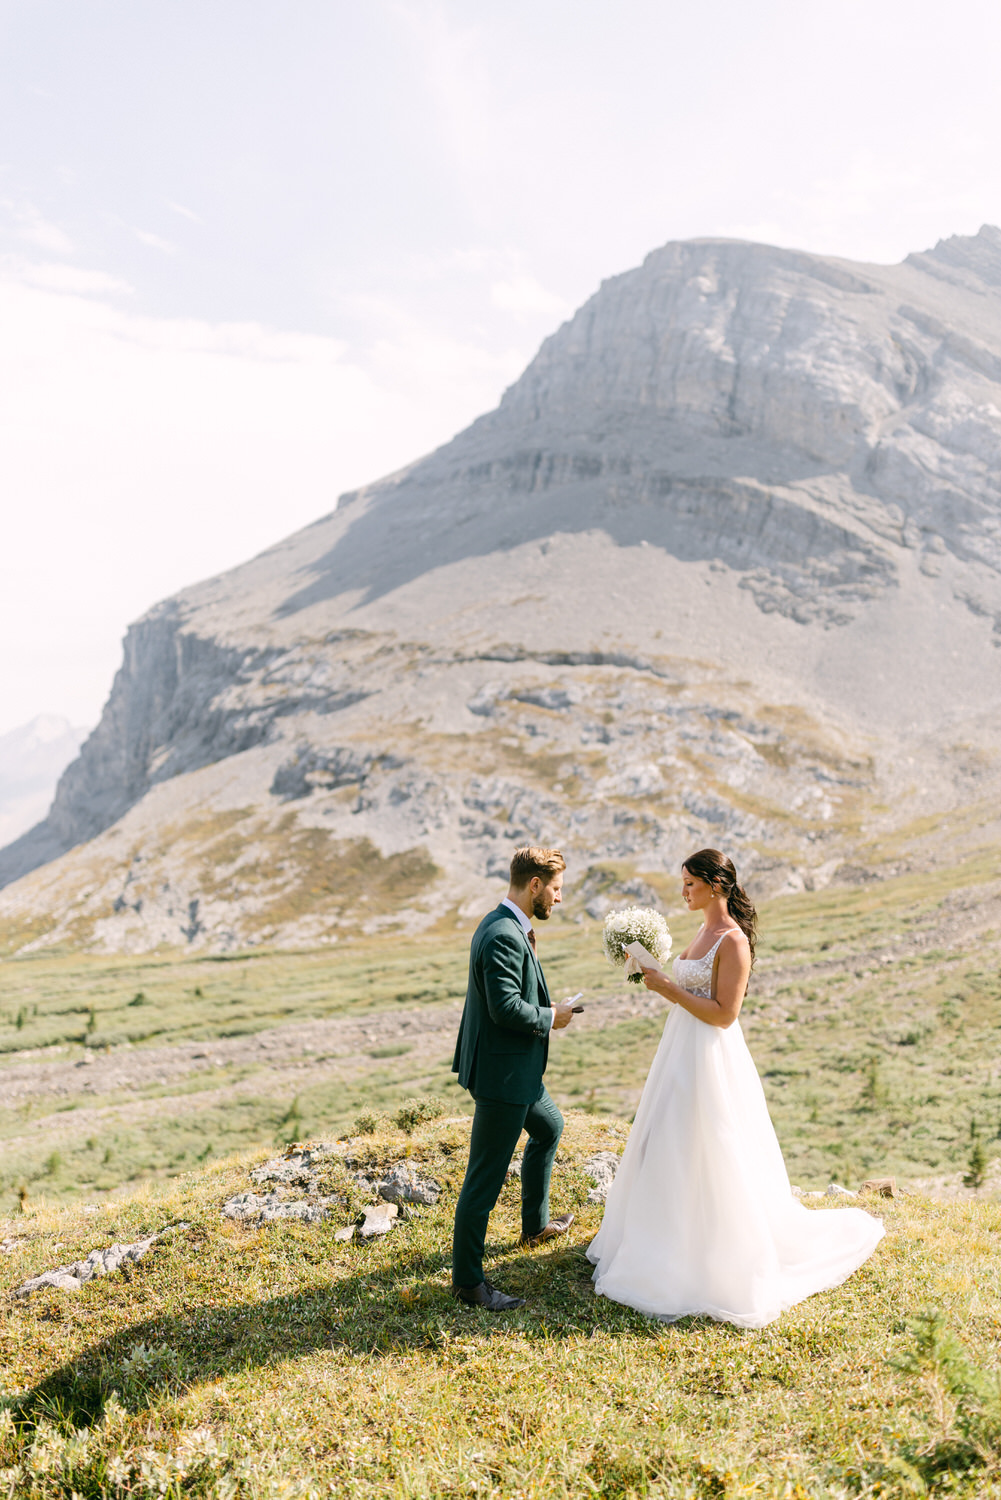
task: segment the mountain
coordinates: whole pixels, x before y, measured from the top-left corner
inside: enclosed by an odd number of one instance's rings
[[[1001,231],[990,227],[885,267],[720,239],[670,243],[607,283],[550,338],[495,411],[410,468],[341,498],[334,512],[239,568],[169,598],[131,627],[103,719],[61,779],[49,818],[0,853],[0,922],[9,948],[68,941],[122,949],[177,942],[217,948],[336,939],[339,928],[429,924],[445,909],[470,914],[496,886],[516,840],[559,841],[570,853],[578,896],[594,911],[704,842],[727,846],[760,891],[866,877],[891,842],[899,861],[926,858],[948,812],[955,837],[990,824],[997,786],[1001,625]]]
[[[62,716],[43,714],[0,736],[0,844],[6,844],[37,824],[47,814],[60,775],[76,756],[89,730],[69,724]]]

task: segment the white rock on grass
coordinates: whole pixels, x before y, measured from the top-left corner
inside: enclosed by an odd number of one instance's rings
[[[315,1174],[309,1167],[308,1159],[298,1155],[287,1159],[276,1158],[268,1161],[250,1171],[250,1179],[257,1184],[274,1183],[291,1186],[308,1186],[312,1184]]]
[[[88,1281],[117,1272],[124,1263],[139,1261],[154,1244],[180,1229],[189,1227],[185,1222],[170,1226],[161,1232],[127,1244],[116,1244],[104,1249],[95,1249],[84,1259],[43,1273],[22,1283],[11,1295],[16,1299],[26,1298],[37,1291],[47,1288],[78,1292]]]
[[[588,1192],[586,1201],[590,1204],[602,1204],[606,1201],[608,1192],[614,1180],[621,1158],[617,1154],[609,1152],[598,1152],[584,1163],[583,1171],[592,1177],[597,1185]]]
[[[389,1202],[397,1203],[401,1202],[424,1205],[434,1205],[441,1194],[441,1186],[434,1178],[420,1176],[410,1163],[400,1162],[390,1168],[385,1177],[376,1183],[376,1189],[380,1197]]]
[[[855,1198],[858,1193],[832,1181],[825,1191],[824,1196],[828,1198]]]
[[[220,1210],[224,1216],[240,1221],[252,1221],[270,1222],[280,1219],[294,1219],[309,1222],[319,1222],[327,1217],[330,1207],[336,1204],[338,1200],[330,1198],[304,1199],[286,1199],[278,1193],[261,1196],[250,1192],[235,1195],[226,1201]]]
[[[280,1157],[271,1158],[250,1171],[251,1180],[258,1184],[270,1182],[286,1185],[311,1186],[316,1179],[320,1163],[329,1156],[343,1154],[340,1145],[318,1143],[305,1148],[297,1148]]]
[[[360,1236],[364,1239],[386,1234],[393,1228],[398,1214],[397,1204],[392,1202],[383,1202],[365,1210],[364,1220],[359,1228]]]

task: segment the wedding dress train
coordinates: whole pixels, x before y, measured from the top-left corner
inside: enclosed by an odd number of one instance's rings
[[[668,1321],[699,1313],[744,1327],[761,1328],[807,1295],[842,1284],[872,1253],[884,1233],[882,1222],[860,1209],[809,1210],[794,1198],[758,1075],[737,1021],[725,1029],[706,1024],[676,1004],[669,1014],[616,1177],[609,1191],[601,1229],[589,1247],[596,1293]],[[674,982],[692,993],[708,996],[717,944],[702,959],[674,960]]]

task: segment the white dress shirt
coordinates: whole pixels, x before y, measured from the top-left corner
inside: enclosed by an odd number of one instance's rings
[[[521,908],[505,896],[501,904],[509,909],[518,919],[527,938],[532,924]],[[540,1008],[548,1011],[550,1031],[552,1028],[554,1017],[554,1011],[552,1007]]]

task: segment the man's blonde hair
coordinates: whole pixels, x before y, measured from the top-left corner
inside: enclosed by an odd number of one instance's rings
[[[566,869],[566,862],[559,849],[534,846],[527,846],[516,850],[511,860],[510,871],[511,886],[516,889],[524,889],[536,875],[548,885],[556,875]]]

